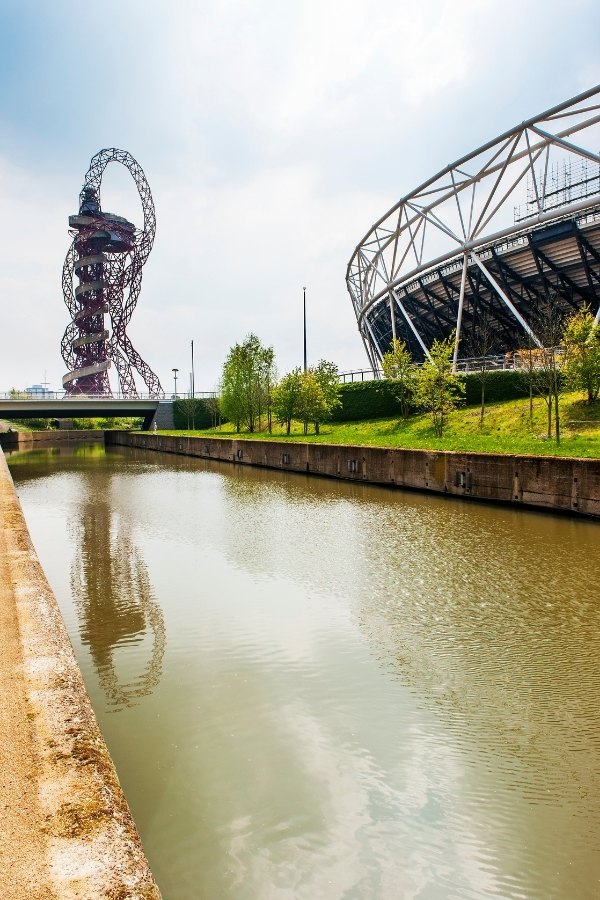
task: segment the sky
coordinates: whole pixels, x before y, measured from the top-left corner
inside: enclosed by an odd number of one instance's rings
[[[58,390],[65,370],[59,343],[69,319],[62,297],[61,269],[69,245],[68,216],[77,211],[78,197],[91,157],[104,146],[128,150],[145,170],[158,215],[155,244],[144,270],[141,295],[128,330],[134,345],[171,393],[173,367],[179,368],[179,389],[189,379],[193,339],[196,390],[215,390],[228,349],[252,332],[274,350],[280,375],[302,364],[303,286],[306,290],[308,365],[330,359],[343,371],[369,367],[345,284],[347,262],[369,227],[404,195],[450,163],[518,123],[600,83],[600,4],[595,0],[389,0],[286,0],[126,0],[84,4],[75,0],[0,0],[0,392],[43,382]],[[102,207],[141,225],[141,210],[133,182],[124,168],[112,163],[102,181]]]

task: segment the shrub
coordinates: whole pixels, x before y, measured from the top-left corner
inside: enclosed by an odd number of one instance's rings
[[[381,380],[365,381],[340,385],[339,394],[341,405],[332,411],[330,421],[348,422],[389,417],[401,414],[400,405],[397,398],[395,386],[392,382]]]
[[[517,399],[529,396],[529,385],[523,372],[512,370],[487,371],[485,385],[485,394],[486,402],[498,402]],[[466,393],[465,393],[466,406],[479,405],[481,400],[481,379],[477,372],[463,374]]]

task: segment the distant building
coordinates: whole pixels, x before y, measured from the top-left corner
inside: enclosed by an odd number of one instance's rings
[[[26,388],[25,391],[27,394],[31,394],[37,396],[43,397],[48,396],[54,393],[43,385],[39,384],[35,384],[31,386]]]

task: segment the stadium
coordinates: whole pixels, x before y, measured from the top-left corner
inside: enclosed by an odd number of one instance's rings
[[[490,350],[478,351],[476,336],[488,332],[487,345],[499,359],[509,359],[518,348],[542,346],[541,311],[550,301],[561,314],[570,314],[587,304],[600,322],[600,85],[521,124],[450,165],[395,204],[369,231],[358,245],[348,265],[346,279],[359,330],[372,370],[377,370],[394,337],[406,343],[415,362],[427,359],[432,343],[455,332],[454,365],[460,368],[467,358],[486,355]]]

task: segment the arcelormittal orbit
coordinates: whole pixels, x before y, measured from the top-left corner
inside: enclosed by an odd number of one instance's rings
[[[152,196],[143,170],[128,152],[113,148],[100,150],[92,159],[80,194],[78,214],[69,217],[70,233],[74,236],[63,266],[63,295],[71,317],[61,342],[62,356],[69,370],[62,380],[66,393],[112,395],[108,372],[113,363],[117,371],[120,391],[124,396],[139,396],[132,372],[137,369],[151,396],[164,396],[158,377],[135,350],[126,332],[141,289],[142,269],[153,245],[156,221]],[[138,229],[123,217],[102,211],[100,193],[102,178],[107,165],[111,161],[119,162],[128,169],[137,187],[143,210],[143,227]]]

